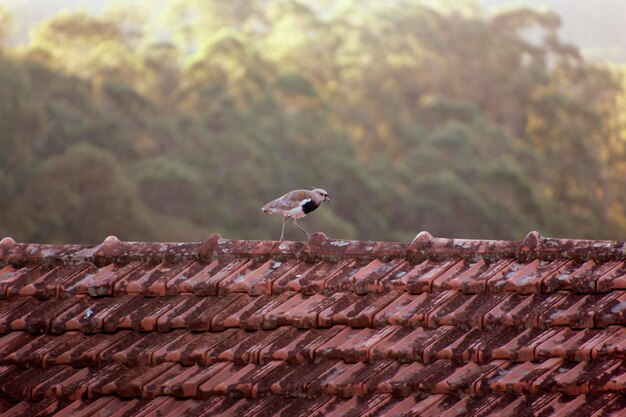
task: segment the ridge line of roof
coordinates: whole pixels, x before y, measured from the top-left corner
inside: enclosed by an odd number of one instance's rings
[[[493,261],[501,259],[513,259],[525,263],[537,260],[569,259],[581,262],[592,260],[598,262],[626,259],[626,245],[625,241],[565,239],[544,237],[534,230],[521,241],[460,239],[434,237],[422,230],[411,243],[346,240],[328,238],[324,233],[314,233],[307,242],[238,240],[226,239],[218,234],[213,234],[204,242],[124,242],[113,236],[109,236],[100,245],[19,243],[10,237],[6,237],[0,241],[0,265],[55,264],[74,264],[82,262],[90,262],[102,266],[112,263],[125,263],[133,261],[148,261],[153,262],[195,260],[209,262],[215,259],[243,257],[262,259],[286,260],[295,259],[313,262],[321,260],[337,261],[342,259],[369,260],[379,259],[386,260],[402,258],[417,264],[426,260],[440,261],[456,258],[464,258],[471,261],[482,259]]]

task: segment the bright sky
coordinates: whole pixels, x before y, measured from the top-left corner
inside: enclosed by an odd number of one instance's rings
[[[478,0],[479,4],[483,5],[487,11],[493,11],[503,7],[508,7],[522,5],[543,6],[555,10],[563,19],[562,38],[580,47],[588,58],[609,59],[626,65],[626,36],[623,36],[623,30],[626,19],[626,0]],[[165,0],[5,0],[1,0],[2,5],[19,17],[14,25],[12,43],[23,42],[30,29],[44,18],[63,9],[86,9],[98,12],[113,4],[123,4],[147,2],[161,2]],[[426,3],[442,1],[446,4],[456,4],[449,0],[422,0]]]

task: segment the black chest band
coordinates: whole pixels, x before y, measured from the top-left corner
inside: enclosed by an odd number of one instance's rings
[[[319,204],[317,204],[312,200],[310,200],[302,206],[302,209],[305,214],[307,214],[313,211],[319,207]]]

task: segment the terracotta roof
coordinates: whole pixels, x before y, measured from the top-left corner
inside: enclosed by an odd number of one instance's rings
[[[122,415],[203,416],[421,415],[425,416],[552,415],[592,416],[626,415],[626,247],[624,242],[547,239],[532,231],[523,241],[484,241],[434,238],[422,231],[411,244],[334,240],[317,233],[306,243],[225,240],[216,234],[203,243],[128,243],[110,237],[98,246],[19,244],[7,237],[0,242],[0,409],[4,416],[61,416]]]

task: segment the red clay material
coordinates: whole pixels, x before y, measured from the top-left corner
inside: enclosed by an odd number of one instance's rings
[[[624,242],[548,239],[533,231],[520,241],[445,239],[421,232],[412,243],[353,241],[332,239],[317,233],[307,243],[230,240],[214,234],[204,243],[131,243],[110,237],[97,246],[20,244],[7,237],[0,242],[0,416],[112,415],[213,416],[347,416],[582,415],[620,415],[626,406],[626,275]]]

